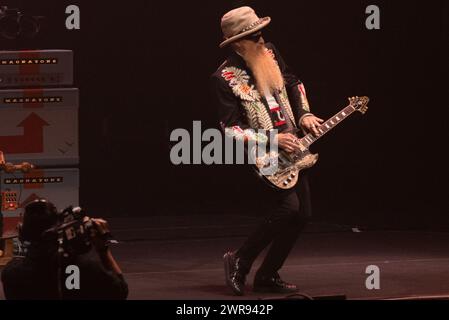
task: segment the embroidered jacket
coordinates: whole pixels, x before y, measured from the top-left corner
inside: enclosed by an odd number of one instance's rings
[[[255,140],[259,142],[267,142],[268,136],[254,131],[258,129],[270,130],[277,129],[281,132],[285,129],[286,117],[290,118],[291,122],[298,126],[303,117],[311,114],[304,86],[296,76],[292,74],[273,44],[266,42],[267,51],[278,64],[285,81],[285,86],[276,96],[276,104],[282,104],[287,114],[283,114],[282,109],[268,103],[267,98],[259,94],[251,71],[246,65],[245,61],[237,53],[233,52],[226,61],[212,76],[212,87],[216,101],[221,125],[227,135],[246,140]]]

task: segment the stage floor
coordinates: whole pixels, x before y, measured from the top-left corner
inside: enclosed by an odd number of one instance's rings
[[[281,272],[283,278],[300,286],[301,292],[314,296],[346,295],[348,299],[378,299],[412,297],[449,296],[449,233],[372,231],[363,233],[341,232],[306,233],[299,240]],[[113,248],[113,252],[122,267],[129,285],[129,299],[242,299],[281,298],[282,295],[264,295],[251,292],[251,287],[254,270],[249,277],[246,297],[234,297],[224,285],[224,273],[222,265],[222,256],[227,250],[237,248],[245,238],[239,237],[228,237],[195,239],[193,235],[191,239],[175,240],[131,240],[125,241]],[[365,288],[366,268],[369,264],[380,267],[380,290],[369,290]],[[260,258],[255,265],[260,264]],[[4,298],[1,291],[0,298]]]
[[[314,233],[304,235],[298,242],[281,273],[284,279],[299,285],[302,292],[312,296],[346,295],[348,299],[371,299],[422,296],[449,296],[449,234],[437,233],[391,232],[368,232],[366,233]],[[255,299],[281,296],[256,294],[251,292],[252,272],[249,277],[247,295],[243,298],[234,297],[224,285],[224,274],[221,257],[228,249],[236,248],[243,240],[242,238],[228,238],[224,239],[212,239],[126,243],[114,249],[121,262],[130,286],[130,299]],[[380,290],[367,290],[365,286],[366,268],[369,264],[380,267]]]

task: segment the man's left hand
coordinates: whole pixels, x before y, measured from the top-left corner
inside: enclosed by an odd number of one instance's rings
[[[313,133],[315,136],[319,136],[320,134],[319,130],[318,129],[324,121],[324,120],[317,117],[313,115],[311,115],[303,118],[300,125],[309,132]]]

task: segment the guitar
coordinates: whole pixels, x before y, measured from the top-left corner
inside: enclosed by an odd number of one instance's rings
[[[317,136],[310,133],[297,140],[298,145],[300,150],[293,153],[288,153],[282,150],[276,152],[264,153],[260,153],[255,156],[256,161],[254,166],[258,174],[270,185],[276,189],[285,190],[293,188],[299,182],[299,172],[314,166],[318,160],[318,154],[312,154],[309,150],[311,145],[356,111],[365,114],[368,109],[369,97],[353,97],[349,99],[349,105],[318,127],[319,135]]]

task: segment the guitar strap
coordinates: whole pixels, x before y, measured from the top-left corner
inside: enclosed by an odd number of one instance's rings
[[[284,117],[286,122],[287,128],[285,131],[293,131],[297,128],[296,126],[291,120],[288,113],[287,112],[285,106],[282,102],[282,100],[279,93],[281,92],[277,90],[274,92],[274,96],[279,105],[279,106]]]

